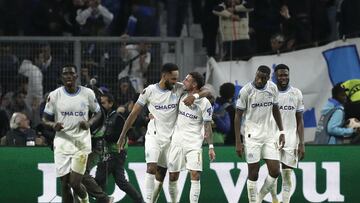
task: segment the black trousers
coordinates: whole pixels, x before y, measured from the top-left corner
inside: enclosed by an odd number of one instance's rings
[[[108,176],[110,173],[114,178],[115,182],[118,187],[128,195],[129,195],[132,200],[137,203],[142,203],[144,202],[140,193],[135,189],[133,185],[128,182],[125,177],[124,166],[127,154],[128,153],[124,150],[123,150],[119,153],[111,153],[109,158],[105,161],[99,162],[97,168],[96,176],[95,179],[98,184],[105,190]]]

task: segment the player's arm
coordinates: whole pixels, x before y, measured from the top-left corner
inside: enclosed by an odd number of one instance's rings
[[[125,122],[119,138],[117,142],[117,143],[120,148],[120,150],[122,149],[125,143],[126,139],[126,135],[128,131],[131,127],[135,121],[137,117],[140,113],[143,107],[142,105],[137,102],[134,106],[131,112],[127,118]]]
[[[42,121],[43,125],[48,128],[52,129],[56,131],[59,131],[63,129],[64,127],[63,128],[63,123],[58,122],[54,122],[54,116],[52,116],[48,114],[45,111],[43,114]]]
[[[274,104],[272,109],[272,113],[276,123],[279,129],[280,133],[279,140],[280,148],[281,150],[284,146],[285,142],[285,138],[283,130],[284,130],[283,128],[281,116],[278,105],[276,104]]]
[[[213,142],[213,135],[212,130],[211,121],[205,121],[204,125],[205,133],[205,138],[207,142],[209,145],[209,155],[210,161],[216,160],[215,159],[215,154]]]
[[[91,118],[91,119],[88,120],[90,121],[81,121],[80,124],[80,128],[84,130],[86,130],[90,128],[94,123],[98,122],[101,118],[102,114],[101,110],[97,111]]]
[[[296,112],[297,131],[297,132],[299,139],[298,150],[298,154],[299,160],[302,160],[304,158],[305,154],[304,137],[304,126],[303,117],[303,113],[302,111],[300,112]]]
[[[193,104],[195,100],[195,99],[199,99],[199,98],[211,96],[211,91],[209,89],[205,88],[201,87],[203,88],[201,88],[199,93],[191,94],[188,95],[183,101],[185,105],[189,106]]]
[[[234,121],[235,139],[236,151],[239,157],[241,157],[243,152],[243,144],[241,140],[241,121],[243,114],[244,110],[237,108],[235,114]]]

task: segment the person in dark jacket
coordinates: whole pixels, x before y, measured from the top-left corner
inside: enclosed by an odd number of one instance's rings
[[[11,146],[27,146],[25,145],[34,146],[35,144],[35,140],[36,134],[34,130],[30,128],[30,122],[26,115],[22,113],[18,112],[14,112],[10,120],[10,128],[11,130],[7,132],[6,137],[6,145]]]

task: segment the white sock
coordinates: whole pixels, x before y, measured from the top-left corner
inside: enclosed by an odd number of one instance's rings
[[[169,184],[169,193],[171,198],[171,202],[174,203],[178,202],[177,201],[178,190],[177,185],[177,181],[170,181]]]
[[[200,184],[200,180],[196,181],[197,180],[191,180],[191,185],[189,197],[190,201],[190,203],[197,203],[199,199],[201,187]]]
[[[283,203],[289,203],[290,201],[291,193],[291,189],[292,185],[291,180],[292,169],[283,169],[282,172],[282,191]]]
[[[257,188],[256,181],[252,181],[248,179],[247,182],[247,187],[248,197],[249,203],[255,203],[257,198]]]
[[[145,202],[148,203],[152,203],[152,198],[154,189],[154,185],[155,175],[153,174],[146,173],[145,176],[145,193],[146,191]]]
[[[163,182],[161,182],[155,179],[154,186],[153,196],[152,199],[153,197],[153,202],[156,203],[159,197],[160,192],[162,188]]]
[[[86,197],[82,199],[79,197],[79,199],[80,203],[89,203],[89,197],[87,193],[86,192]]]
[[[274,186],[275,180],[277,180],[277,179],[272,177],[269,175],[268,175],[259,193],[258,198],[258,202],[260,202],[261,203],[263,199],[266,195],[268,193],[271,191],[273,186]]]
[[[274,202],[278,202],[277,195],[277,181],[278,183],[277,179],[278,181],[277,177],[272,188],[270,192],[272,197],[272,201]]]

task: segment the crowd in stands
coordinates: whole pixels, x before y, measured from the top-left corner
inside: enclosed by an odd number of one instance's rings
[[[326,43],[344,37],[356,37],[360,35],[360,1],[354,0],[192,0],[137,0],[133,1],[117,0],[13,0],[11,1],[0,1],[0,36],[120,36],[124,37],[135,36],[163,36],[160,31],[162,26],[166,26],[166,36],[175,37],[181,36],[184,25],[197,24],[202,27],[203,45],[208,55],[222,60],[237,59],[247,59],[257,54],[274,54]],[[4,144],[27,144],[27,139],[22,138],[17,142],[9,141],[25,135],[31,137],[31,144],[41,145],[51,144],[54,133],[44,128],[40,121],[48,93],[59,86],[59,69],[62,65],[73,62],[73,48],[67,48],[65,44],[56,50],[51,43],[43,43],[27,47],[23,53],[15,53],[13,44],[0,42],[0,136]],[[91,42],[81,50],[82,62],[79,72],[82,85],[98,89],[113,94],[118,105],[117,111],[127,116],[142,89],[152,82],[157,81],[160,74],[152,69],[154,62],[153,45],[146,41],[134,44],[120,44],[103,48]],[[230,145],[234,144],[234,101],[235,89],[233,84],[227,82],[221,86],[218,98],[209,98],[212,102],[214,110],[213,126],[218,143]],[[142,117],[138,119],[130,137],[132,143],[142,143],[148,116],[145,110]],[[223,47],[216,47],[219,39]],[[166,19],[166,23],[159,20]],[[155,74],[148,74],[151,70]]]

